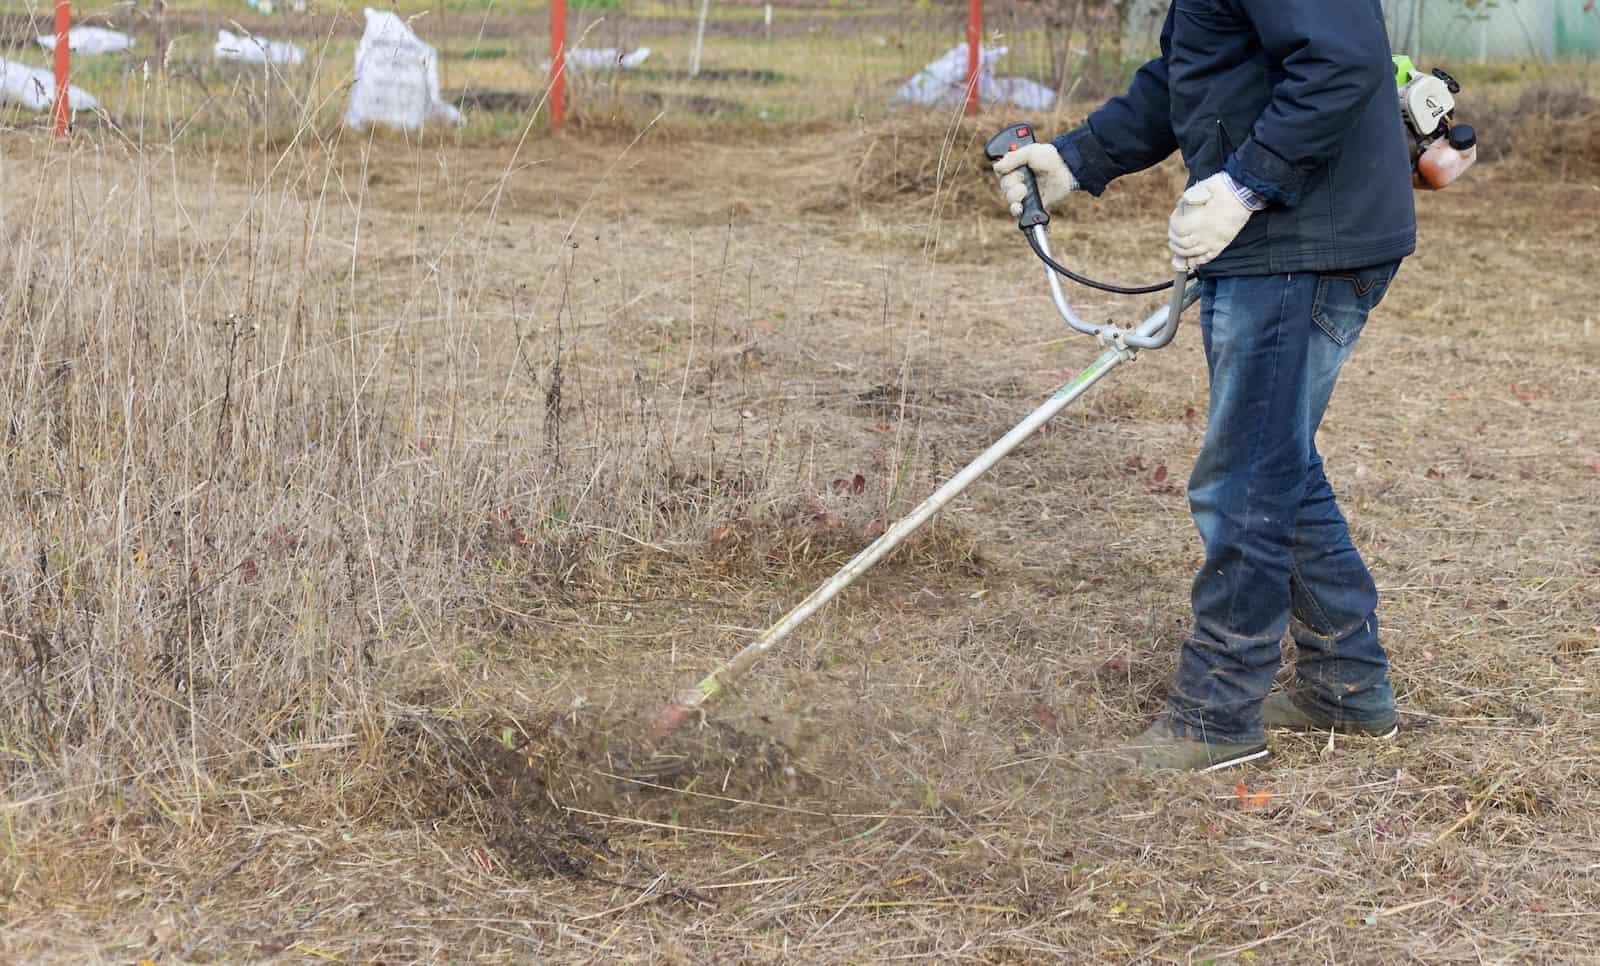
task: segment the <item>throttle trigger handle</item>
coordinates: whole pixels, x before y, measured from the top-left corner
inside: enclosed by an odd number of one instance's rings
[[[992,136],[985,145],[985,155],[991,163],[1022,147],[1036,143],[1032,124],[1018,123],[1005,127]],[[1035,226],[1048,224],[1050,218],[1042,203],[1035,176],[1031,168],[1025,166],[1020,169],[1023,176],[1027,192],[1022,204],[1023,209],[1019,219],[1019,228],[1025,231]]]
[[[1017,123],[1009,126],[999,131],[990,138],[985,147],[985,154],[991,162],[997,161],[1006,154],[1023,146],[1035,143],[1032,126],[1024,123]]]

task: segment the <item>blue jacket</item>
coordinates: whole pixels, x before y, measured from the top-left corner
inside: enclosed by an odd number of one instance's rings
[[[1350,269],[1396,260],[1415,250],[1415,218],[1409,149],[1399,108],[1390,50],[1379,0],[1172,0],[1161,36],[1161,57],[1141,67],[1125,95],[1112,99],[1078,128],[1055,139],[1054,143],[1082,187],[1098,196],[1114,178],[1150,167],[1180,149],[1193,183],[1223,170],[1270,201],[1269,208],[1253,216],[1233,243],[1202,271],[1207,275],[1243,275]]]

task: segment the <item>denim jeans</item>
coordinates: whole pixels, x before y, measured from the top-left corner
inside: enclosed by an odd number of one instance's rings
[[[1373,307],[1383,298],[1399,262],[1350,271],[1205,279],[1199,320],[1210,377],[1210,409],[1204,443],[1189,483],[1190,509],[1204,545],[1205,559],[1192,587],[1194,630],[1183,646],[1168,704],[1173,731],[1211,742],[1254,742],[1262,737],[1261,706],[1281,663],[1281,641],[1288,630],[1298,646],[1294,697],[1301,706],[1336,719],[1358,721],[1387,718],[1394,708],[1387,658],[1379,642],[1375,583],[1351,539],[1314,442],[1337,377]]]

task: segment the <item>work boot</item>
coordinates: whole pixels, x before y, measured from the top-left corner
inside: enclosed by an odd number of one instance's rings
[[[1385,715],[1371,720],[1354,720],[1336,717],[1302,708],[1288,691],[1277,691],[1268,695],[1262,706],[1263,723],[1265,728],[1305,732],[1327,732],[1384,739],[1393,738],[1398,732],[1397,716],[1392,709]]]
[[[1210,772],[1264,758],[1269,754],[1264,741],[1238,743],[1210,742],[1193,739],[1173,732],[1164,714],[1136,739],[1130,749],[1134,753],[1137,766],[1144,771],[1176,770]]]

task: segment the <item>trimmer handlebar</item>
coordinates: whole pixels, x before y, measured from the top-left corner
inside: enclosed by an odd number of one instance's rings
[[[1048,225],[1050,218],[1043,205],[1032,169],[1025,166],[1021,169],[1027,189],[1018,226],[1029,238],[1034,249],[1047,264],[1047,277],[1053,300],[1062,318],[1074,330],[1093,336],[1105,342],[1132,349],[1160,348],[1170,343],[1175,336],[1182,309],[1199,299],[1199,283],[1188,284],[1188,273],[1180,267],[1175,273],[1170,302],[1136,326],[1124,327],[1113,324],[1096,325],[1079,317],[1066,298],[1057,270],[1050,264],[1053,260],[1049,242]],[[1036,143],[1032,124],[1018,123],[1005,127],[990,138],[985,146],[985,154],[991,163],[1024,146]]]
[[[1055,306],[1064,321],[1076,331],[1093,336],[1102,341],[1135,349],[1159,349],[1169,344],[1175,336],[1182,310],[1199,299],[1200,287],[1198,280],[1189,281],[1186,270],[1180,269],[1176,271],[1168,304],[1158,309],[1137,326],[1122,327],[1113,323],[1099,324],[1091,323],[1078,316],[1067,299],[1059,276],[1053,269],[1047,268],[1047,280]],[[1046,256],[1051,256],[1048,232],[1045,226],[1035,226],[1029,230],[1038,249]]]

